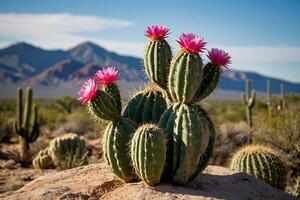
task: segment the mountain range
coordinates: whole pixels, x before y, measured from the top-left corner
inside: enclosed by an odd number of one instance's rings
[[[124,56],[107,50],[91,42],[85,42],[67,50],[46,50],[24,42],[20,42],[0,50],[0,84],[5,86],[12,85],[19,85],[23,86],[28,85],[34,86],[53,87],[65,88],[77,86],[84,80],[92,76],[96,71],[102,67],[111,66],[115,66],[119,71],[122,80],[126,83],[130,83],[137,82],[141,83],[146,81],[143,69],[142,59],[130,56]],[[274,93],[280,93],[280,84],[284,82],[285,88],[285,92],[292,93],[300,93],[300,83],[294,83],[270,77],[263,76],[257,73],[251,72],[245,72],[233,70],[226,70],[223,74],[219,87],[223,91],[234,91],[239,92],[244,90],[245,79],[252,80],[252,87],[258,91],[264,92],[266,88],[266,81],[271,80]]]

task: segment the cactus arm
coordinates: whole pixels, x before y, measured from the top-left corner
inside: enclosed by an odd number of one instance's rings
[[[32,105],[32,99],[33,93],[31,88],[27,88],[27,93],[25,105],[24,110],[24,118],[22,126],[26,129],[29,130],[30,126],[30,121]],[[27,135],[26,137],[28,137]]]
[[[23,119],[23,92],[21,88],[18,88],[17,91],[17,115],[16,130],[15,128],[17,134],[21,135],[22,134],[21,131]]]
[[[120,92],[117,85],[112,83],[113,84],[106,85],[103,87],[104,91],[108,93],[109,95],[113,97],[116,103],[118,111],[119,111],[119,115],[121,113],[122,109],[122,105]]]
[[[35,103],[33,106],[33,126],[28,138],[30,142],[34,142],[38,137],[40,132],[40,129],[38,121],[38,109]]]

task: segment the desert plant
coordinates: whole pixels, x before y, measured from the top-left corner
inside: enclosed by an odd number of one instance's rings
[[[144,64],[146,73],[151,81],[158,85],[156,89],[148,87],[130,100],[122,116],[118,113],[119,109],[114,95],[105,90],[106,85],[115,83],[118,77],[114,70],[106,69],[95,75],[94,80],[90,79],[84,82],[79,94],[83,104],[87,103],[90,110],[96,118],[100,118],[112,121],[107,128],[103,139],[104,155],[108,163],[116,174],[125,181],[133,181],[135,176],[132,172],[130,157],[125,156],[128,152],[127,147],[136,127],[135,122],[139,124],[150,122],[155,123],[165,132],[166,142],[166,159],[162,176],[156,171],[155,176],[150,179],[142,174],[145,166],[152,166],[150,159],[143,167],[138,167],[139,162],[133,162],[138,175],[149,185],[154,185],[161,179],[179,184],[184,184],[196,177],[207,165],[212,154],[215,137],[215,128],[206,111],[197,104],[206,97],[210,95],[216,87],[221,75],[222,70],[230,63],[230,56],[222,50],[214,48],[208,52],[209,63],[203,65],[200,53],[204,51],[205,43],[202,37],[190,33],[181,35],[179,41],[181,48],[168,66],[171,55],[168,44],[165,39],[169,32],[168,28],[164,26],[149,26],[146,31],[146,36],[151,40],[146,49]],[[134,150],[139,150],[139,153],[157,151],[150,145],[145,145],[145,138],[135,138],[133,145]],[[152,135],[143,126],[138,129],[136,135]],[[124,116],[133,119],[125,123],[128,127],[131,123],[131,128],[117,125],[124,123]],[[160,136],[159,143],[163,144],[164,140]],[[136,159],[136,151],[131,153]],[[121,152],[125,153],[122,157],[118,156]],[[98,86],[102,85],[102,89],[96,86],[97,81]],[[155,169],[146,169],[150,172]],[[141,128],[143,133],[139,133]]]
[[[2,114],[1,112],[0,121],[0,142],[8,142],[10,139],[13,133],[13,125],[12,127],[13,121],[11,119],[7,119],[7,116],[6,115],[2,115]]]
[[[270,117],[272,114],[272,108],[273,104],[272,106],[273,101],[272,96],[272,88],[271,81],[269,80],[267,80],[267,97],[266,101],[267,101],[268,110]]]
[[[32,100],[33,96],[33,91],[31,87],[27,88],[27,94],[25,100],[25,107],[23,111],[23,94],[22,89],[18,88],[17,91],[17,119],[14,124],[14,129],[15,133],[19,135],[20,149],[20,156],[22,160],[24,160],[28,159],[28,158],[30,143],[34,142],[38,137],[40,132],[39,129],[38,110],[36,104],[33,104]]]
[[[162,114],[166,109],[168,104],[167,101],[167,95],[166,95],[164,90],[163,90],[159,87],[156,85],[152,84],[147,86],[144,90],[140,91],[130,99],[123,112],[123,116],[129,118],[134,121],[138,124],[149,123],[158,123]]]
[[[165,163],[166,157],[166,141],[165,134],[157,125],[149,124],[144,124],[138,128],[134,134],[131,145],[131,158],[135,169],[139,177],[148,185],[153,186],[160,182],[161,175],[163,171]]]
[[[52,159],[50,155],[49,148],[47,147],[46,149],[39,151],[38,155],[35,157],[32,163],[34,168],[37,169],[48,169],[52,168],[54,164],[53,163]]]
[[[126,182],[134,180],[135,176],[133,168],[131,165],[131,162],[129,150],[129,143],[136,128],[136,124],[134,121],[125,118],[120,115],[120,110],[116,102],[115,97],[120,95],[114,95],[114,97],[110,94],[103,90],[104,85],[116,85],[112,87],[117,87],[116,82],[119,78],[118,72],[114,68],[102,69],[104,70],[96,72],[95,78],[96,82],[92,79],[87,80],[79,92],[80,98],[84,104],[88,104],[88,108],[94,117],[99,120],[109,120],[110,122],[105,131],[102,142],[104,157],[106,161],[109,165],[115,174]],[[97,86],[101,84],[102,86],[102,90]]]
[[[63,169],[68,169],[88,164],[88,156],[89,152],[87,151],[84,139],[79,137],[75,134],[65,134],[65,135],[58,137],[54,138],[50,143],[47,154],[49,154],[52,160],[56,166],[60,169],[65,170]]]
[[[71,114],[73,111],[73,109],[77,103],[77,100],[73,98],[66,96],[55,100],[54,103],[55,107],[67,114]]]
[[[280,112],[281,111],[287,108],[286,102],[285,100],[284,87],[284,83],[281,83],[280,86],[280,95],[278,104],[277,108]]]
[[[249,174],[261,180],[262,180],[276,188],[284,190],[286,182],[286,168],[284,164],[279,157],[275,151],[269,148],[259,145],[249,145],[244,147],[239,150],[234,154],[232,159],[230,168],[236,171],[244,172]]]

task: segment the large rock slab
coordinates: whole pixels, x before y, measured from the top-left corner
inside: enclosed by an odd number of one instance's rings
[[[263,200],[270,199],[275,200],[296,199],[291,196],[283,192],[272,187],[267,184],[244,173],[238,173],[222,167],[214,166],[210,166],[190,184],[185,187],[173,186],[169,184],[162,184],[155,187],[149,187],[141,182],[137,183],[129,183],[125,184],[112,173],[106,164],[102,163],[98,163],[63,171],[53,173],[40,177],[26,185],[22,188],[3,198],[10,200],[38,200],[43,199],[45,200],[58,199],[120,199],[124,200],[131,199],[148,199],[152,200],[185,199],[228,199],[233,200],[237,199],[258,200]]]

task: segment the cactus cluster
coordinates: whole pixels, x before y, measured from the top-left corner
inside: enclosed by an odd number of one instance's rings
[[[282,82],[280,85],[280,96],[278,98],[278,103],[274,102],[274,100],[272,96],[272,85],[270,80],[267,80],[266,97],[266,103],[268,107],[269,116],[272,117],[274,113],[274,106],[277,111],[282,111],[286,109],[287,107],[285,100],[284,93],[284,85]]]
[[[181,48],[176,56],[172,58],[171,48],[166,40],[169,30],[166,26],[158,25],[147,27],[146,36],[151,40],[145,48],[144,63],[145,71],[151,83],[131,98],[121,114],[119,105],[120,95],[116,83],[119,78],[116,70],[112,68],[104,69],[96,73],[95,77],[84,82],[82,87],[78,93],[83,104],[87,104],[90,111],[97,119],[111,120],[107,127],[103,139],[104,157],[114,173],[127,182],[135,180],[137,176],[147,184],[152,186],[162,181],[183,185],[192,180],[208,165],[209,160],[212,155],[215,137],[215,128],[208,114],[198,103],[211,94],[216,87],[220,79],[222,70],[230,64],[230,56],[221,49],[211,49],[208,53],[209,62],[204,64],[200,55],[205,49],[206,42],[204,42],[203,37],[190,33],[181,35],[178,42]]]
[[[20,152],[20,158],[24,161],[28,159],[29,151],[30,147],[30,143],[34,142],[38,137],[40,132],[39,127],[39,121],[38,110],[37,105],[33,103],[33,92],[32,88],[28,87],[27,90],[27,94],[25,98],[25,102],[23,105],[23,92],[21,88],[17,88],[17,119],[14,123],[13,125],[14,131],[18,136],[19,134]],[[23,107],[24,104],[24,109]]]
[[[43,150],[41,150],[35,158],[32,163],[34,168],[39,169],[48,169],[54,167],[54,166],[62,170],[69,169],[80,166],[88,164],[88,159],[89,153],[86,147],[84,139],[72,133],[70,133],[55,138],[51,140],[49,146]]]
[[[259,145],[249,145],[242,148],[235,153],[231,161],[231,169],[238,171],[247,173],[259,179],[264,181],[274,187],[279,189],[284,190],[286,181],[285,182],[286,176],[286,168],[284,164],[279,157],[275,151],[269,148]]]

